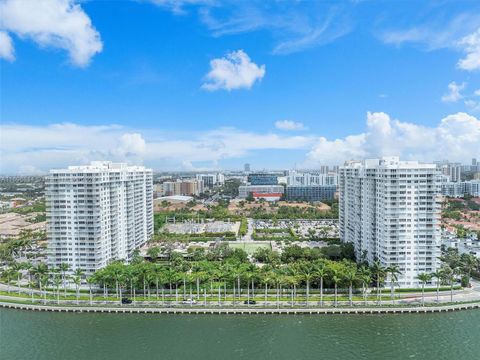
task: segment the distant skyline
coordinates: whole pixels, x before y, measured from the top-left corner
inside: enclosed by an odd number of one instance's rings
[[[430,161],[447,159],[469,164],[473,157],[480,157],[480,1],[340,1],[336,2],[310,1],[135,0],[109,1],[39,0],[34,1],[0,0],[0,174],[41,174],[49,169],[101,160],[141,163],[158,171],[242,169],[245,162],[255,169],[315,168],[321,165],[338,165],[347,160],[397,155],[406,160]]]

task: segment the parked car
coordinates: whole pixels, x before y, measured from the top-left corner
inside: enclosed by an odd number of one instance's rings
[[[198,302],[194,299],[193,299],[187,298],[189,299],[184,299],[182,302],[182,304],[188,304],[190,305],[195,304]]]
[[[249,305],[255,305],[256,303],[256,301],[254,300],[246,300],[245,299],[244,304]]]
[[[131,304],[132,302],[132,300],[128,298],[122,298],[121,301],[122,304]]]

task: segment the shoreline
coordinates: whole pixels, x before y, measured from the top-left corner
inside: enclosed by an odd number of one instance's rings
[[[342,314],[400,314],[423,313],[437,313],[458,311],[476,309],[480,309],[480,302],[432,306],[400,307],[356,307],[351,308],[347,307],[337,308],[192,308],[188,307],[184,308],[178,307],[174,308],[124,307],[78,306],[60,306],[25,304],[1,301],[0,307],[20,310],[54,312],[77,313],[103,313],[126,314],[190,314],[197,315],[201,314],[208,315],[268,315],[273,314],[294,315],[298,314],[313,315]]]

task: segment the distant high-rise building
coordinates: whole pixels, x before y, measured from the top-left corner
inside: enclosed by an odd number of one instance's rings
[[[329,166],[325,165],[321,165],[320,168],[320,174],[327,174],[329,171]]]
[[[51,170],[46,182],[47,227],[48,247],[48,263],[53,268],[57,268],[63,263],[68,264],[72,270],[81,269],[88,275],[107,265],[111,260],[118,259],[130,260],[134,250],[145,244],[153,234],[153,191],[152,170],[139,166],[128,166],[122,163],[102,162],[94,162],[86,166],[71,166],[66,169]]]
[[[452,163],[447,165],[447,175],[449,175],[452,182],[457,182],[461,181],[462,167],[463,166],[459,163]]]
[[[476,158],[472,158],[472,166],[477,166],[478,162],[477,164],[477,159]]]
[[[250,172],[250,165],[249,163],[245,163],[244,166],[244,172]]]
[[[383,266],[398,266],[401,273],[398,280],[400,287],[419,286],[417,276],[421,273],[433,273],[439,265],[438,260],[441,236],[440,227],[441,204],[440,204],[438,171],[435,164],[422,164],[415,161],[400,161],[398,157],[385,157],[385,158],[360,161],[350,161],[340,168],[339,201],[340,235],[342,241],[353,243],[357,261],[366,261],[371,264],[378,259]]]
[[[207,174],[197,174],[196,177],[197,180],[203,181],[203,186],[209,188],[210,188],[216,185],[223,185],[225,181],[225,178],[223,174],[219,173],[211,173]]]
[[[461,181],[462,171],[463,166],[459,163],[451,163],[446,160],[444,160],[440,162],[436,162],[437,168],[440,169],[442,174],[448,176],[449,176],[451,182],[457,182]]]

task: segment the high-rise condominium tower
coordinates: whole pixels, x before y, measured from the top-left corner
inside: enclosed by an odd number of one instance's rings
[[[357,260],[366,260],[371,265],[377,258],[384,267],[396,265],[401,273],[397,283],[404,287],[415,286],[420,283],[416,276],[421,273],[430,273],[436,270],[440,243],[440,220],[441,206],[439,196],[439,178],[435,164],[422,164],[415,161],[399,161],[399,157],[383,157],[385,158],[360,161],[350,161],[340,168],[339,200],[340,204],[340,234],[342,241],[353,243]]]
[[[152,170],[137,166],[128,166],[122,163],[102,162],[93,162],[87,166],[71,166],[66,169],[51,170],[46,182],[46,193],[48,229],[49,266],[57,268],[62,263],[68,263],[72,270],[81,269],[88,275],[107,265],[109,261],[116,259],[130,259],[135,248],[142,246],[153,235],[153,193]]]

